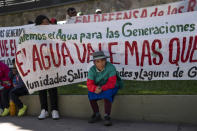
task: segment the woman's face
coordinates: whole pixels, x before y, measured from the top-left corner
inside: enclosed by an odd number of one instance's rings
[[[48,20],[49,19],[45,19],[43,20],[41,25],[49,25],[50,24]]]
[[[106,59],[105,58],[103,59],[99,59],[94,61],[94,65],[95,64],[97,69],[100,71],[102,71],[105,67],[106,63]]]

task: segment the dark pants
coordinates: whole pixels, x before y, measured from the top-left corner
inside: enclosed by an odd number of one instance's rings
[[[2,108],[4,109],[5,108],[9,108],[9,93],[12,88],[8,88],[7,90],[6,88],[1,91],[1,96]]]
[[[3,109],[2,103],[1,94],[2,91],[0,91],[0,109]]]
[[[9,96],[10,94],[10,99],[14,102],[16,106],[20,109],[23,107],[23,104],[19,98],[21,96],[27,95],[28,93],[27,89],[22,87],[23,88],[15,88],[11,90],[10,89]]]
[[[111,115],[109,114],[111,114],[111,110],[112,104],[109,100],[105,99],[104,100],[105,114]],[[94,113],[98,113],[99,112],[99,108],[97,102],[97,100],[90,100],[90,104]]]
[[[41,109],[44,109],[48,111],[48,107],[47,96],[47,90],[49,93],[50,100],[51,106],[51,110],[58,110],[58,101],[57,92],[57,88],[51,88],[53,89],[43,90],[39,91],[39,95],[41,107]]]

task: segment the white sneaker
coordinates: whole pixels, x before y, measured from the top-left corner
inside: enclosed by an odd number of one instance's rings
[[[53,120],[58,120],[60,118],[59,115],[58,111],[56,110],[52,110],[52,116]]]
[[[40,115],[38,117],[39,120],[42,120],[48,117],[49,115],[48,111],[47,111],[44,109],[42,109]]]
[[[0,108],[0,116],[3,112],[3,109]]]

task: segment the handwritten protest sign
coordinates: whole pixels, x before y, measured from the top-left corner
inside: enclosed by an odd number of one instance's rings
[[[195,11],[190,13],[187,13],[161,17],[157,17],[144,19],[112,21],[111,22],[79,24],[61,25],[36,26],[25,28],[25,34],[20,35],[18,49],[16,55],[17,59],[16,62],[18,70],[30,93],[36,91],[59,86],[85,81],[87,78],[89,63],[91,55],[94,51],[103,50],[106,55],[110,56],[109,61],[115,65],[121,77],[127,80],[197,80],[197,31],[196,27],[197,19],[197,15]]]

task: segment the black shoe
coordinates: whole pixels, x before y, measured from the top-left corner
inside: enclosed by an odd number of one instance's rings
[[[97,122],[101,120],[101,115],[100,114],[96,114],[94,113],[89,120],[88,123],[93,123]]]
[[[110,116],[109,117],[108,115],[104,117],[104,125],[107,126],[111,126],[112,124]]]

